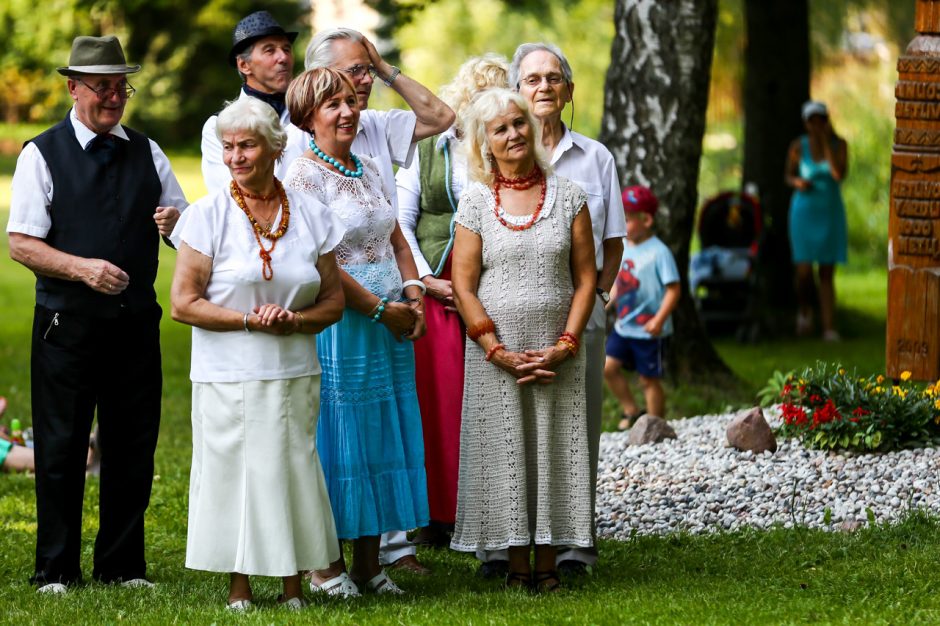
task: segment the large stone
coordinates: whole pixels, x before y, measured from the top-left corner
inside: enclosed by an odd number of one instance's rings
[[[731,446],[742,451],[750,451],[756,453],[761,453],[765,451],[776,452],[777,448],[777,443],[771,428],[764,417],[760,407],[755,407],[738,414],[729,424],[726,430],[727,439]]]
[[[630,430],[628,440],[628,445],[642,445],[652,443],[658,443],[666,439],[673,439],[677,438],[676,432],[668,423],[665,419],[651,415],[642,415],[634,424]]]

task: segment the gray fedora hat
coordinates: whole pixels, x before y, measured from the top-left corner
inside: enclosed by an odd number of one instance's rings
[[[78,36],[73,41],[68,66],[56,68],[60,74],[67,76],[86,74],[124,74],[135,73],[140,70],[140,65],[128,66],[126,62],[122,47],[116,36],[110,35],[102,37]]]
[[[298,32],[288,32],[266,11],[257,11],[243,18],[236,26],[233,32],[233,43],[228,58],[230,65],[236,68],[236,56],[248,46],[259,39],[270,36],[285,36],[292,44],[297,36]]]

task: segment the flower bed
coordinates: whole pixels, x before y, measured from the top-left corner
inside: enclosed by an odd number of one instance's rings
[[[912,382],[910,372],[902,372],[900,380],[890,381],[881,375],[862,377],[848,372],[839,365],[820,362],[797,375],[777,376],[771,380],[769,387],[780,386],[776,395],[784,424],[777,431],[781,436],[799,438],[807,447],[823,449],[840,449],[862,451],[883,451],[907,447],[916,447],[940,443],[940,381],[932,385]]]

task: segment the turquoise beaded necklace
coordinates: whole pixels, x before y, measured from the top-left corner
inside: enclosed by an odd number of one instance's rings
[[[336,159],[328,155],[324,152],[316,145],[315,140],[311,138],[309,144],[311,151],[319,158],[333,166],[342,174],[347,177],[360,178],[363,176],[363,168],[360,159],[354,154],[350,153],[350,156],[356,167],[355,171],[349,169],[344,166]]]

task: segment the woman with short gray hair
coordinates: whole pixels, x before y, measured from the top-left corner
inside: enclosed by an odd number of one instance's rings
[[[248,575],[282,576],[284,588],[279,601],[291,610],[304,607],[299,571],[325,567],[340,555],[332,512],[316,445],[321,369],[317,359],[315,335],[341,318],[344,300],[333,250],[346,231],[341,221],[313,198],[284,188],[274,175],[275,162],[284,148],[286,135],[273,108],[255,98],[240,98],[220,113],[217,127],[224,161],[233,176],[229,186],[192,204],[172,235],[179,248],[171,295],[172,317],[193,327],[191,368],[193,443],[186,567],[230,574],[228,609],[246,611],[254,601]]]

